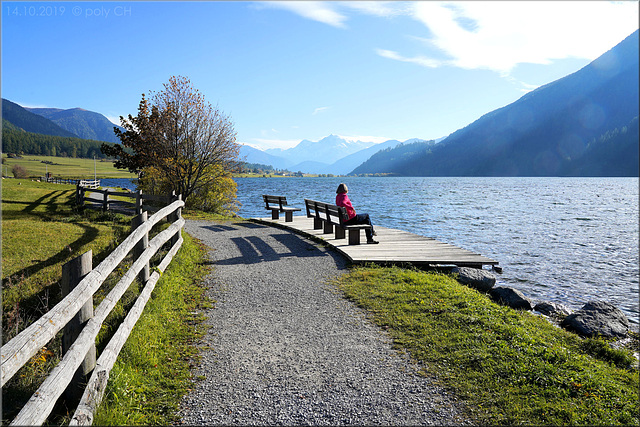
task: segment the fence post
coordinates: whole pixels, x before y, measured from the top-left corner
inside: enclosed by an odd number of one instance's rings
[[[70,261],[62,266],[62,295],[64,299],[77,285],[92,269],[92,250],[89,251]],[[93,317],[93,298],[90,298],[83,306],[73,319],[63,328],[62,351],[64,355],[74,342],[89,319]],[[83,390],[83,384],[85,384],[96,364],[96,349],[94,344],[87,353],[82,363],[65,393],[66,398],[72,401],[76,401],[81,397]]]
[[[107,187],[104,191],[104,195],[102,207],[102,209],[105,213],[108,209],[108,194],[109,190]]]
[[[142,205],[143,201],[142,190],[138,189],[136,193],[136,201],[135,214],[138,215],[142,214]]]
[[[138,258],[144,251],[148,247],[149,243],[149,234],[145,233],[141,240],[134,246],[133,252],[134,260]],[[146,222],[149,214],[145,211],[135,217],[131,220],[132,232],[141,225]],[[143,286],[149,278],[150,274],[150,265],[148,261],[139,274],[138,277]]]
[[[167,217],[168,222],[173,223],[177,221],[181,218],[181,208],[178,208],[172,213]],[[177,200],[182,200],[182,195],[177,195],[176,197],[175,190],[171,192],[169,203],[172,203]],[[176,234],[171,237],[170,242],[172,248],[180,237],[180,229]]]

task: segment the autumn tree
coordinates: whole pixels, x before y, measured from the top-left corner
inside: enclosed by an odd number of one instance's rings
[[[121,141],[121,145],[102,144],[102,151],[107,155],[116,158],[115,166],[139,174],[139,186],[146,192],[159,195],[172,190],[181,195],[187,206],[210,211],[238,210],[235,200],[235,185],[230,175],[238,168],[239,146],[236,142],[236,133],[229,117],[206,101],[201,93],[193,87],[189,79],[179,76],[173,76],[161,91],[153,94],[148,100],[143,93],[136,116],[120,117],[122,129],[114,128],[115,133]],[[214,205],[202,199],[214,196],[219,202]]]

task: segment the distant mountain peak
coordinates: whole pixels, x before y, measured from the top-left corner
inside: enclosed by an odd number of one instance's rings
[[[282,151],[269,150],[265,152],[275,154],[295,164],[310,161],[331,164],[340,159],[356,152],[374,145],[374,142],[350,141],[345,139],[338,135],[331,134],[317,141],[303,140],[294,147]]]
[[[120,142],[113,132],[114,127],[121,127],[109,120],[102,114],[78,107],[69,109],[49,108],[26,108],[26,110],[48,119],[62,128],[82,138],[87,139],[116,143]]]

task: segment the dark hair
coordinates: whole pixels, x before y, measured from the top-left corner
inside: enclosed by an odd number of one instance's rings
[[[338,187],[336,192],[337,194],[346,193],[348,192],[348,189],[346,185],[347,184],[341,183]]]

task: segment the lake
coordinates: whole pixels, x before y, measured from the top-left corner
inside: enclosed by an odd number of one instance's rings
[[[639,320],[639,209],[638,178],[518,178],[398,177],[388,178],[343,177],[339,178],[236,178],[238,198],[242,205],[239,215],[243,217],[267,217],[270,213],[264,209],[262,194],[286,195],[290,204],[304,209],[304,197],[334,203],[335,190],[340,182],[345,182],[349,188],[349,196],[357,211],[370,214],[374,224],[408,231],[450,243],[498,260],[504,272],[497,276],[497,285],[509,286],[520,290],[535,302],[548,301],[562,303],[576,310],[590,300],[606,300],[620,308],[637,329]]]

